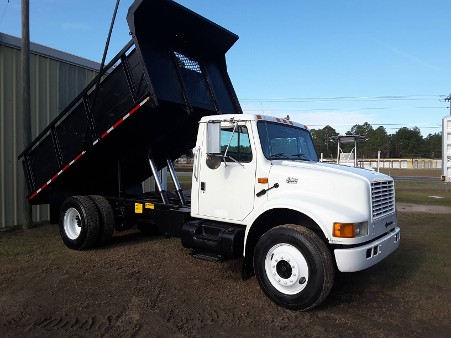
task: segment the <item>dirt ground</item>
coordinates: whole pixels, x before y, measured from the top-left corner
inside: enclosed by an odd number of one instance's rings
[[[394,264],[396,258],[390,257],[380,264],[363,272],[337,275],[333,290],[324,304],[308,312],[295,312],[278,307],[265,297],[254,278],[244,281],[240,278],[241,260],[218,263],[194,259],[176,238],[145,237],[135,230],[115,235],[111,244],[103,248],[80,252],[67,249],[61,242],[57,226],[43,225],[30,230],[17,230],[0,233],[0,337],[112,337],[277,337],[281,336],[316,337],[370,336],[379,337],[450,337],[451,290],[435,290],[430,286],[425,296],[437,302],[438,312],[422,309],[423,301],[416,302],[401,293],[409,288],[409,280],[395,279],[385,276],[386,269]],[[405,211],[398,206],[400,213]]]

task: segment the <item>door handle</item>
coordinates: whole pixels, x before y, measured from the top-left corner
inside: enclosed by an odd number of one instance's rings
[[[199,146],[196,150],[195,155],[195,160],[194,158],[196,165],[194,169],[193,167],[193,175],[197,183],[198,181],[199,175],[198,171],[199,171],[200,164],[199,166],[200,156],[200,148]]]

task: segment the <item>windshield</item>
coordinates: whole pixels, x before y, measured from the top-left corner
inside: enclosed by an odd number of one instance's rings
[[[257,125],[263,152],[266,158],[272,160],[280,159],[283,160],[287,160],[318,161],[318,157],[312,141],[310,133],[304,129],[298,128],[298,127],[265,121],[258,121]]]

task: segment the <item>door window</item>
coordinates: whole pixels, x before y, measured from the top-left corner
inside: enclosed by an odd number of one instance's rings
[[[252,154],[249,137],[248,130],[246,126],[237,126],[235,129],[233,125],[230,127],[221,127],[221,153],[225,158],[226,162],[233,162],[235,161],[243,163],[247,163],[252,161]]]

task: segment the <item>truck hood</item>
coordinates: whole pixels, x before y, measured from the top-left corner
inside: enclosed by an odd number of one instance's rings
[[[276,166],[310,169],[318,171],[338,174],[343,175],[349,177],[353,177],[366,178],[369,182],[378,181],[393,180],[390,176],[375,171],[359,168],[327,163],[318,162],[294,161],[282,161],[279,163],[272,163]]]
[[[386,218],[394,216],[394,208],[380,214],[374,213],[373,193],[372,189],[376,189],[380,186],[392,188],[393,180],[390,176],[369,170],[319,162],[295,161],[273,161],[269,177],[269,187],[273,186],[277,183],[279,188],[268,190],[268,200],[278,200],[287,203],[294,201],[292,207],[318,221],[330,232],[333,222],[367,222],[375,226],[371,228],[371,236],[377,236],[388,230],[381,223],[385,224]]]

